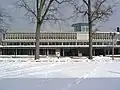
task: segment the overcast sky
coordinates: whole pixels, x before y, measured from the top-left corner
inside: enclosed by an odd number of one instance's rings
[[[13,18],[13,21],[10,23],[11,29],[10,31],[21,32],[35,32],[35,25],[30,23],[30,22],[26,20],[23,14],[23,13],[16,9],[14,5],[13,5],[15,1],[18,1],[16,0],[0,0],[0,7],[2,7],[6,9]],[[112,31],[112,29],[114,29],[118,26],[120,26],[120,1],[118,0],[118,4],[119,4],[116,8],[116,10],[112,16],[110,17],[109,21],[106,22],[100,25],[101,26],[103,26],[99,29],[102,31]],[[63,28],[63,25],[61,29],[58,27],[54,27],[50,25],[51,26],[42,26],[44,27],[44,31],[72,31],[73,29],[71,26],[72,23],[73,23],[75,22],[69,22],[71,23],[68,25],[64,25],[67,26]]]

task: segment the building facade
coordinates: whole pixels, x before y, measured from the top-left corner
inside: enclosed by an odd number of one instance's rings
[[[89,50],[88,52],[89,42],[89,36],[88,31],[84,29],[83,31],[67,32],[50,32],[52,33],[46,32],[41,32],[40,35],[40,41],[39,45],[40,49],[40,55],[55,55],[59,53],[61,57],[62,56],[78,56],[82,55],[84,56],[88,56]],[[35,53],[35,33],[24,33],[20,32],[18,33],[6,33],[2,35],[2,41],[0,47],[0,54],[3,55],[34,55]],[[114,53],[116,54],[120,54],[120,37],[119,39],[120,34],[119,33],[115,33],[113,38],[112,35],[113,33],[107,32],[95,32],[97,33],[93,33],[93,54],[94,56],[99,55],[111,55],[112,53],[113,41],[114,43]]]

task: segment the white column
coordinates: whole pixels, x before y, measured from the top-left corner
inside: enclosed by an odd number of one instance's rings
[[[31,55],[31,49],[29,49],[29,55]]]
[[[2,49],[0,49],[0,55],[2,55]]]
[[[104,48],[104,53],[106,57],[106,48]]]
[[[110,47],[108,50],[108,56],[110,52]]]
[[[15,55],[17,55],[17,48],[16,51]]]
[[[95,53],[96,53],[94,48],[93,51],[95,57]]]
[[[35,49],[32,49],[32,56],[34,53],[33,54],[34,50]]]
[[[63,50],[63,57],[64,55],[64,48]]]
[[[47,49],[47,56],[49,56],[49,49]]]

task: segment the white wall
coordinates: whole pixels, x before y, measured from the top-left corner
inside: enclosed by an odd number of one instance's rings
[[[77,40],[88,40],[89,38],[89,34],[87,33],[77,33]]]

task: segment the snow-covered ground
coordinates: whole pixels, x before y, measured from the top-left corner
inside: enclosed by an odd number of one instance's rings
[[[36,62],[35,62],[33,58],[0,58],[0,90],[120,90],[120,62],[117,61],[120,59],[116,59],[113,61],[108,57],[102,57],[97,56],[99,57],[94,57],[92,61],[84,57],[78,59],[76,58],[69,58],[69,57],[57,59],[56,57],[52,57],[42,58]]]

